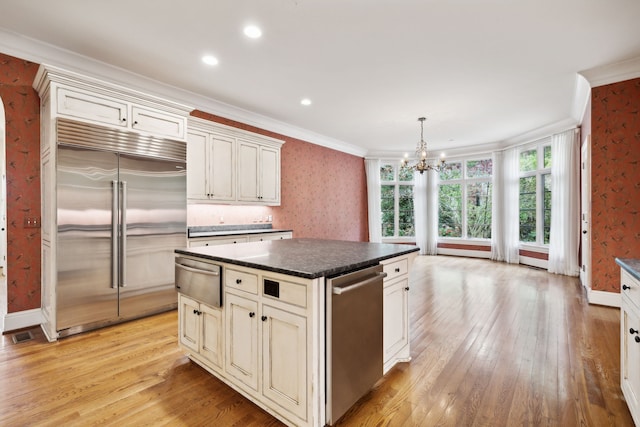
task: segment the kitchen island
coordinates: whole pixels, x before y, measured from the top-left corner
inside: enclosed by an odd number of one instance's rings
[[[187,293],[192,267],[186,267],[176,285],[179,292],[179,317],[180,345],[193,361],[288,425],[322,426],[336,421],[352,402],[342,411],[331,397],[338,394],[331,373],[337,370],[335,342],[331,339],[358,324],[375,324],[376,313],[380,321],[378,334],[381,338],[379,378],[397,363],[410,360],[408,315],[409,268],[418,250],[416,246],[310,239],[289,239],[229,245],[177,249],[176,278],[181,264],[204,263],[218,269],[219,273],[207,273],[213,280],[217,275],[220,297],[212,304]],[[341,290],[335,291],[330,283],[373,269],[377,270],[380,305],[364,306],[364,315],[332,326],[332,301]],[[361,347],[348,342],[340,349],[355,354]],[[364,279],[353,288],[364,289],[363,284],[372,283],[374,277]],[[351,372],[356,382],[359,373]]]

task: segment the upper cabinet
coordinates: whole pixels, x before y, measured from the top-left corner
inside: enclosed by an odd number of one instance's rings
[[[274,206],[280,205],[280,151],[283,141],[197,118],[190,117],[187,150],[187,196],[190,201],[219,203],[258,204]]]
[[[139,133],[157,137],[185,141],[186,135],[187,117],[193,108],[118,86],[47,65],[43,65],[36,76],[34,86],[43,99],[48,96],[54,101],[52,114],[56,117],[65,117],[70,119],[135,131]]]

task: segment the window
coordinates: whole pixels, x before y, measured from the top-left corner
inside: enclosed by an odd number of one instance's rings
[[[381,184],[382,238],[394,238],[411,237],[415,236],[413,195],[414,189],[413,174],[412,170],[401,168],[400,165],[388,164],[382,164],[380,171]]]
[[[440,237],[449,237],[479,239],[489,239],[491,235],[492,205],[492,159],[484,158],[450,162],[445,170],[440,173],[439,198],[439,221],[438,228]]]
[[[519,198],[520,242],[544,245],[549,244],[549,237],[551,214],[551,147],[548,139],[542,142],[534,146],[530,146],[520,151],[519,160],[520,177],[519,182],[520,194]]]

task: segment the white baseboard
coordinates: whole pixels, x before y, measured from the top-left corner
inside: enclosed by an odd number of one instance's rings
[[[437,250],[437,254],[439,255],[460,256],[478,258],[482,258],[491,259],[491,252],[489,251],[467,250],[463,249],[441,248],[439,247]]]
[[[6,314],[4,318],[4,327],[3,332],[21,329],[39,325],[43,322],[43,317],[40,308],[11,313]]]
[[[619,308],[621,305],[621,297],[620,293],[601,291],[595,291],[587,288],[588,303],[593,304]]]
[[[541,259],[530,257],[520,255],[519,258],[519,262],[520,264],[532,266],[543,269],[548,269],[548,260]]]

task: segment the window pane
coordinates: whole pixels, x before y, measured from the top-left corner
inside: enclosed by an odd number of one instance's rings
[[[462,237],[462,193],[460,184],[439,185],[439,236],[446,237]]]
[[[490,177],[492,174],[492,159],[485,159],[483,160],[475,160],[467,161],[467,178],[486,177]]]
[[[491,183],[487,182],[467,184],[467,238],[485,238],[487,239],[491,237],[491,220],[492,216]]]
[[[395,211],[394,213],[395,190],[395,186],[391,185],[381,185],[381,210],[382,216],[381,220],[382,224],[382,237],[393,237],[394,235]]]
[[[536,242],[536,176],[520,178],[520,192],[519,205],[520,227],[520,240],[524,242]]]
[[[399,185],[399,225],[398,236],[402,237],[407,236],[415,236],[414,223],[414,215],[413,192],[413,186],[409,185]]]
[[[551,217],[551,173],[542,175],[544,186],[544,198],[543,196],[544,203],[543,208],[544,212],[543,223],[544,240],[543,244],[549,244]]]
[[[544,168],[550,168],[551,166],[551,146],[545,146],[544,149],[543,153],[544,161]]]
[[[456,162],[454,163],[448,163],[445,169],[440,172],[440,179],[443,180],[459,179],[462,178],[462,162]]]
[[[399,181],[413,181],[413,169],[408,168],[404,167],[400,167],[399,170]]]
[[[380,169],[380,177],[381,181],[394,181],[394,167],[391,165],[382,165]]]
[[[537,149],[531,149],[533,150],[524,151],[520,153],[519,166],[520,164],[520,171],[530,171],[537,170]]]

